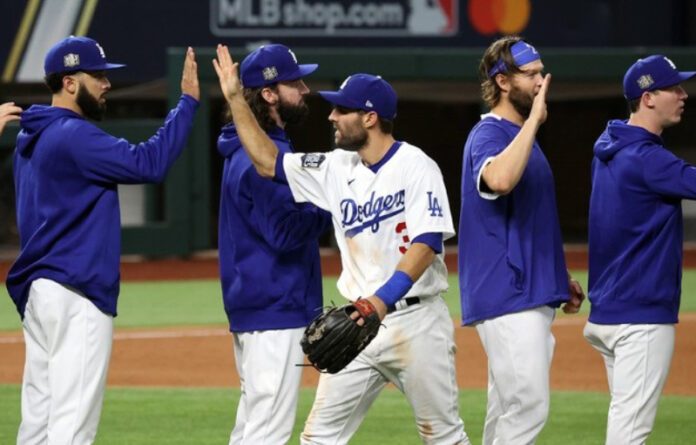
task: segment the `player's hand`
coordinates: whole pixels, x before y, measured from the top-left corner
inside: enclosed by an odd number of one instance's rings
[[[573,314],[578,312],[585,298],[585,296],[581,286],[578,281],[573,279],[569,276],[569,290],[571,299],[563,305],[562,309],[564,313],[569,314]]]
[[[197,67],[194,50],[189,46],[186,53],[182,74],[181,87],[182,94],[186,94],[200,101],[200,91]]]
[[[388,309],[385,303],[377,296],[374,295],[366,299],[375,307],[381,321],[385,318]],[[364,320],[360,316],[359,312],[356,309],[351,315],[351,320],[357,320],[357,324],[360,326],[364,326]]]
[[[217,59],[213,59],[213,64],[219,80],[222,92],[226,100],[230,101],[236,96],[242,94],[242,87],[238,73],[238,67],[239,63],[234,62],[232,59],[227,46],[218,44],[217,49]]]
[[[3,131],[6,124],[11,121],[17,121],[21,119],[19,114],[23,111],[21,107],[16,106],[14,102],[7,102],[0,105],[0,136]]]
[[[530,119],[536,119],[539,125],[543,124],[547,117],[547,111],[546,98],[551,78],[551,74],[546,74],[542,82],[541,88],[535,96],[530,114]]]

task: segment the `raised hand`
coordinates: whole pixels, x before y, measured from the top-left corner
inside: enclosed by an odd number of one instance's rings
[[[0,135],[1,135],[7,122],[20,120],[19,114],[23,111],[21,107],[16,106],[14,102],[7,102],[0,105]]]
[[[242,87],[238,73],[238,67],[239,63],[233,61],[230,54],[227,46],[218,44],[217,49],[217,59],[213,59],[213,64],[218,77],[223,95],[228,101],[237,95],[242,93]]]
[[[200,91],[197,67],[194,50],[190,47],[188,47],[182,72],[181,88],[182,94],[186,94],[198,100],[200,99]]]
[[[535,96],[530,114],[530,118],[534,118],[537,119],[539,124],[544,123],[547,117],[547,113],[546,98],[551,78],[551,74],[546,74],[543,80],[541,87],[539,91]]]

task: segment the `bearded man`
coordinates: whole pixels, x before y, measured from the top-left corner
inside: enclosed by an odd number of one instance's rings
[[[479,68],[484,103],[492,109],[471,130],[464,149],[462,179],[459,250],[459,269],[462,325],[475,325],[488,358],[488,400],[483,443],[533,444],[545,423],[549,408],[549,372],[555,341],[550,329],[557,307],[564,303],[563,310],[567,313],[577,313],[584,297],[579,284],[570,278],[565,265],[551,169],[535,138],[538,130],[547,117],[546,98],[551,76],[542,74],[544,68],[538,51],[519,37],[504,37],[494,42],[485,52]]]
[[[52,94],[51,105],[33,105],[22,113],[13,166],[21,250],[8,275],[6,285],[22,319],[26,350],[21,402],[22,418],[17,438],[17,444],[27,445],[47,443],[85,445],[94,442],[100,417],[113,337],[113,319],[117,314],[121,230],[117,184],[160,183],[182,151],[193,125],[194,114],[199,104],[199,85],[194,50],[188,48],[182,74],[181,97],[161,128],[149,140],[135,145],[106,133],[87,119],[100,121],[106,110],[106,97],[112,87],[106,73],[126,65],[108,62],[103,48],[92,38],[71,36],[55,44],[47,53],[44,65],[45,81]]]
[[[306,326],[322,311],[322,287],[318,238],[331,224],[330,214],[310,204],[294,202],[288,185],[267,180],[259,176],[243,148],[237,127],[231,122],[223,127],[218,142],[218,150],[225,159],[221,190],[219,225],[219,256],[223,300],[234,342],[236,367],[241,380],[242,393],[229,443],[262,445],[288,443],[295,421],[302,369],[299,365],[305,360],[299,342]],[[284,45],[272,44],[260,47],[245,58],[241,69],[245,98],[261,127],[282,153],[293,153],[292,145],[284,130],[286,124],[300,124],[306,117],[309,111],[303,97],[310,92],[302,78],[318,69],[316,64],[298,64],[294,53]]]

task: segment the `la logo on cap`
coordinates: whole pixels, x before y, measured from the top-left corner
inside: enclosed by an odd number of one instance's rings
[[[672,68],[676,70],[677,69],[676,66],[669,58],[665,57],[664,58],[664,59]]]
[[[296,56],[293,51],[288,48],[288,51],[293,59],[295,63],[295,64],[299,64],[298,63]]]
[[[106,59],[106,56],[104,51],[101,45],[100,44],[95,42],[95,44],[98,49],[100,54],[103,59]]]
[[[80,58],[78,54],[70,53],[63,57],[63,62],[65,67],[74,67],[80,64]]]

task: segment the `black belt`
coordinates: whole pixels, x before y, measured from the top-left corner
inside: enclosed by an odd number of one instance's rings
[[[420,297],[408,297],[401,299],[394,304],[388,307],[388,313],[391,313],[395,311],[400,310],[413,305],[419,304],[421,301]]]

